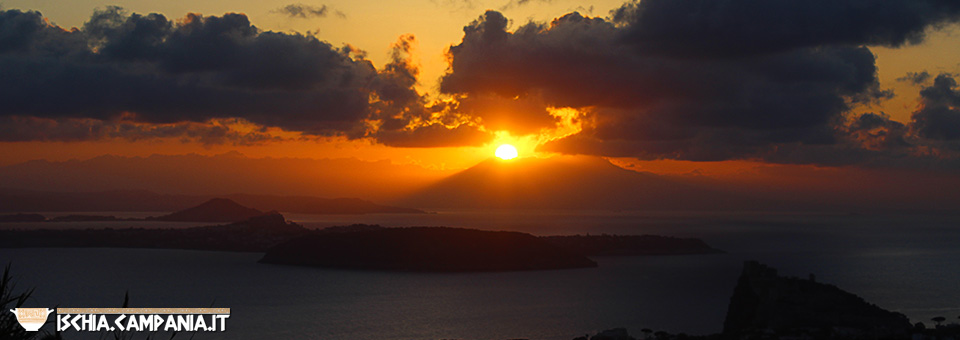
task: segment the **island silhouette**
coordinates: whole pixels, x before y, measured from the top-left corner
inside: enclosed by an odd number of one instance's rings
[[[353,269],[411,271],[454,272],[536,270],[595,267],[597,263],[582,255],[567,251],[532,235],[518,232],[494,231],[440,227],[409,227],[405,228],[388,228],[351,232],[307,234],[279,244],[267,250],[260,263],[284,264]]]
[[[197,206],[169,214],[157,217],[148,217],[147,220],[169,221],[190,222],[236,222],[250,219],[265,214],[262,211],[244,206],[232,200],[224,198],[213,198]]]
[[[650,235],[595,235],[537,236],[519,232],[440,227],[385,228],[378,225],[363,225],[337,226],[313,230],[287,220],[278,212],[261,213],[257,210],[244,207],[225,199],[216,199],[187,210],[153,219],[167,221],[181,219],[221,219],[226,210],[255,215],[243,221],[228,224],[182,228],[133,228],[0,230],[0,248],[44,247],[97,247],[186,249],[255,252],[265,252],[260,263],[300,265],[348,269],[449,272],[539,270],[594,267],[598,264],[587,256],[607,256],[709,254],[721,252],[700,240]]]
[[[419,214],[427,212],[419,209],[384,205],[357,198],[326,198],[311,196],[270,195],[244,194],[210,195],[185,195],[163,194],[142,190],[125,190],[82,192],[58,192],[0,188],[0,212],[9,212],[7,216],[0,216],[0,222],[5,222],[5,218],[14,219],[22,213],[59,212],[179,212],[207,203],[211,203],[199,211],[190,213],[199,215],[216,214],[218,209],[223,209],[222,215],[229,218],[219,222],[244,220],[239,216],[228,216],[228,212],[239,211],[240,215],[249,214],[236,207],[228,207],[230,203],[218,199],[228,200],[245,207],[249,207],[262,211],[280,211],[290,213],[317,214],[369,214],[374,213]],[[19,219],[37,217],[20,216]]]

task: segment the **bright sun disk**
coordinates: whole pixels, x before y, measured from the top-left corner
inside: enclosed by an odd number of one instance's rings
[[[502,144],[497,148],[495,152],[495,156],[504,160],[509,160],[518,157],[518,153],[517,149],[513,146],[509,144]]]

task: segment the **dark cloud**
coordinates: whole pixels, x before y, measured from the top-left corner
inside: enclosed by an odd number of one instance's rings
[[[429,0],[434,4],[439,7],[449,8],[452,11],[461,11],[465,12],[474,10],[479,4],[478,4],[477,0]]]
[[[204,121],[214,118],[241,117],[256,123],[311,133],[331,133],[345,131],[368,115],[367,101],[371,91],[366,85],[378,78],[377,71],[368,60],[352,58],[347,52],[308,36],[260,31],[241,14],[203,17],[192,13],[175,25],[161,15],[127,15],[113,7],[96,13],[79,31],[68,31],[45,23],[38,12],[5,11],[0,27],[27,26],[27,40],[0,45],[0,75],[0,90],[9,96],[0,109],[0,115],[30,115],[49,118],[83,118],[108,119],[125,112],[135,113],[139,120],[146,122]]]
[[[586,17],[573,13],[557,19],[548,25],[529,23],[512,32],[506,32],[507,19],[497,12],[487,12],[481,19],[466,27],[463,42],[450,48],[451,69],[441,82],[441,91],[468,97],[496,96],[508,101],[529,97],[541,98],[540,110],[527,109],[515,115],[514,130],[527,130],[552,125],[543,110],[545,106],[581,108],[589,114],[584,131],[566,141],[545,145],[546,150],[619,156],[713,160],[735,158],[754,153],[775,143],[801,142],[815,144],[832,142],[830,125],[855,102],[875,100],[889,95],[879,89],[873,55],[867,48],[839,46],[798,50],[788,53],[766,54],[736,59],[683,59],[638,53],[621,39],[623,29],[606,20]],[[545,119],[518,119],[530,115],[537,115]]]
[[[0,116],[0,130],[10,131],[13,139],[132,138],[113,132],[117,125],[144,136],[191,135],[179,125],[216,136],[216,122],[231,119],[313,135],[334,135],[369,139],[395,146],[435,146],[474,145],[489,140],[491,131],[507,130],[516,135],[534,134],[559,124],[551,108],[575,108],[583,131],[542,146],[544,150],[595,155],[694,160],[759,159],[787,163],[845,164],[880,159],[908,159],[924,148],[951,148],[960,139],[956,82],[951,75],[930,76],[927,72],[911,74],[902,80],[926,86],[912,122],[900,124],[881,113],[852,115],[855,110],[893,96],[879,86],[876,61],[869,45],[896,46],[922,41],[925,31],[959,20],[960,4],[954,0],[812,0],[646,0],[623,5],[608,18],[592,18],[573,12],[546,23],[528,22],[509,32],[510,20],[493,10],[466,26],[462,42],[449,48],[450,67],[439,83],[443,99],[431,102],[416,89],[421,72],[412,57],[417,42],[412,35],[402,36],[393,47],[390,61],[378,70],[363,53],[349,46],[335,47],[310,35],[261,31],[242,14],[207,16],[192,14],[174,21],[158,14],[131,14],[114,7],[98,11],[79,29],[67,30],[48,23],[38,12],[0,11]],[[289,4],[277,11],[296,17],[328,15],[331,8]]]
[[[558,120],[549,114],[545,107],[545,101],[538,95],[526,95],[513,98],[504,98],[499,96],[484,94],[476,95],[458,97],[453,110],[461,114],[482,119],[484,126],[491,131],[509,131],[515,134],[523,135],[536,133],[542,128],[550,128],[555,126]]]
[[[932,80],[932,75],[925,71],[920,72],[908,72],[904,77],[897,78],[897,81],[904,82],[908,82],[914,85],[921,85],[927,83],[931,78]]]
[[[80,29],[68,30],[47,23],[39,12],[11,10],[0,11],[0,93],[5,93],[0,108],[0,118],[31,117],[47,122],[57,122],[52,139],[113,136],[94,126],[87,135],[68,132],[76,124],[108,125],[118,117],[139,123],[170,124],[183,122],[206,123],[215,120],[239,118],[255,124],[313,135],[342,135],[352,138],[365,138],[377,133],[370,128],[377,125],[407,127],[428,126],[430,122],[414,122],[426,119],[425,100],[415,89],[419,70],[406,58],[413,36],[402,37],[395,49],[394,61],[378,71],[361,51],[348,46],[338,48],[309,35],[263,31],[252,25],[244,14],[205,16],[190,14],[179,20],[170,20],[159,14],[129,14],[116,6],[97,11]],[[24,131],[29,125],[41,129],[51,125],[22,123],[15,138],[47,138],[43,133],[31,134]],[[329,10],[302,8],[307,13],[317,14]],[[140,130],[148,137],[156,135],[158,130]]]
[[[934,80],[933,85],[921,89],[921,108],[912,114],[913,126],[919,136],[938,141],[960,141],[960,90],[956,79],[948,74],[940,74]]]
[[[524,6],[533,2],[544,3],[551,3],[553,0],[511,0],[499,8],[500,11],[504,11]]]
[[[614,12],[614,20],[625,25],[623,39],[645,53],[659,53],[698,58],[722,56],[738,56],[787,51],[794,49],[830,45],[880,45],[893,47],[921,42],[928,27],[957,21],[960,14],[960,2],[953,0],[895,0],[875,1],[853,0],[644,0],[625,4]]]
[[[420,71],[418,66],[411,60],[416,43],[415,37],[409,34],[401,36],[391,49],[390,62],[386,64],[380,72],[377,80],[370,85],[376,94],[376,101],[371,104],[372,117],[376,117],[381,124],[376,131],[368,135],[384,145],[403,147],[468,146],[480,145],[492,139],[492,135],[479,131],[477,126],[465,124],[457,120],[434,122],[433,117],[451,118],[456,115],[457,103],[438,102],[430,103],[413,88],[417,84]]]
[[[432,147],[440,145],[447,146],[478,146],[489,142],[494,138],[491,134],[480,131],[474,127],[466,125],[460,125],[454,128],[449,128],[440,124],[433,124],[428,126],[423,127],[413,130],[396,130],[384,131],[377,135],[377,140],[385,145],[399,147]]]
[[[891,1],[881,2],[843,1],[756,1],[750,0],[690,1],[647,0],[628,4],[613,13],[613,19],[591,18],[573,12],[545,24],[530,22],[508,32],[508,19],[498,12],[489,11],[465,28],[463,40],[449,49],[450,68],[441,81],[441,91],[465,100],[493,97],[505,102],[537,97],[537,107],[510,114],[514,131],[527,131],[551,125],[546,107],[570,107],[580,109],[583,131],[541,146],[542,151],[609,156],[706,161],[737,159],[765,159],[778,162],[794,162],[784,155],[794,155],[806,162],[820,164],[844,164],[843,156],[863,161],[897,150],[906,154],[913,145],[908,127],[879,113],[848,118],[854,108],[891,98],[893,92],[879,88],[875,56],[866,45],[896,46],[919,41],[928,27],[956,21],[960,14],[960,3],[941,1]],[[896,13],[899,21],[883,22]]]
[[[331,10],[328,6],[324,5],[318,6],[308,5],[297,3],[299,4],[288,4],[271,12],[282,14],[292,18],[306,19],[320,17],[320,18],[325,17],[332,11],[337,16],[341,18],[347,17],[344,13],[338,10]]]
[[[912,147],[914,144],[907,140],[911,138],[909,135],[909,129],[905,124],[891,120],[889,116],[883,113],[865,113],[853,119],[846,127],[846,135],[850,138],[859,142],[860,145],[867,149],[874,150],[892,150]]]
[[[392,45],[390,60],[379,73],[379,77],[370,85],[375,91],[377,98],[374,107],[380,117],[396,119],[400,118],[404,121],[419,118],[424,118],[424,108],[425,100],[413,87],[418,84],[419,68],[411,59],[416,41],[415,36],[407,34],[400,37],[396,43]]]
[[[174,138],[186,143],[200,143],[205,145],[222,144],[247,145],[259,144],[268,141],[277,141],[281,139],[262,129],[249,131],[240,131],[230,128],[229,124],[238,122],[230,119],[208,123],[200,123],[188,122],[168,124],[146,124],[120,119],[107,121],[92,119],[51,119],[13,116],[0,118],[0,141],[7,142],[34,141],[44,141],[67,142],[109,139],[120,139],[130,141],[136,141],[163,138]]]

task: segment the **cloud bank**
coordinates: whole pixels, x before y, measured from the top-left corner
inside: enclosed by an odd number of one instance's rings
[[[897,47],[922,42],[926,32],[960,21],[960,3],[950,0],[648,0],[626,3],[604,18],[568,13],[548,23],[527,22],[511,30],[509,18],[492,10],[465,26],[462,41],[448,49],[449,68],[440,81],[440,98],[432,99],[416,90],[421,71],[411,58],[417,43],[412,35],[401,36],[393,46],[390,61],[378,69],[356,47],[335,47],[310,35],[264,31],[251,24],[245,15],[232,13],[216,16],[189,15],[176,21],[159,14],[132,14],[115,7],[98,10],[82,28],[68,30],[48,23],[37,11],[0,10],[0,118],[3,140],[71,140],[185,135],[192,140],[255,142],[272,138],[263,131],[274,128],[315,136],[366,138],[394,147],[478,146],[491,141],[494,131],[508,131],[515,136],[532,135],[557,127],[562,119],[550,113],[560,108],[572,108],[579,131],[539,146],[541,150],[571,154],[701,161],[749,159],[780,163],[838,165],[955,166],[960,158],[960,97],[955,75],[919,72],[906,75],[901,80],[922,87],[920,103],[909,122],[896,122],[882,112],[853,114],[894,95],[879,84],[873,46]],[[293,18],[328,16],[330,8],[295,4],[277,10]],[[254,125],[262,130],[224,131],[222,122],[234,120]]]
[[[925,30],[956,22],[960,16],[960,4],[950,1],[860,1],[648,0],[628,3],[613,12],[610,18],[591,18],[573,12],[545,24],[529,22],[511,31],[507,28],[509,20],[497,11],[489,11],[465,28],[463,40],[449,49],[450,69],[441,82],[441,92],[464,97],[490,96],[539,102],[544,107],[571,107],[582,111],[583,131],[541,146],[541,150],[573,154],[702,161],[761,159],[774,162],[834,165],[894,162],[904,163],[904,157],[929,163],[947,155],[929,153],[932,140],[956,138],[960,133],[954,124],[956,84],[949,75],[938,76],[935,85],[923,90],[923,107],[908,126],[892,121],[881,112],[855,117],[852,109],[890,98],[894,93],[879,86],[875,57],[868,46],[897,46],[922,42]],[[550,124],[538,110],[529,109],[515,115],[529,130]],[[937,121],[935,125],[923,123],[925,119]]]
[[[231,13],[216,17],[190,14],[179,20],[170,20],[159,14],[129,14],[116,6],[97,11],[81,28],[68,30],[48,23],[39,12],[12,10],[0,11],[0,92],[5,96],[0,108],[0,118],[22,122],[38,119],[57,120],[57,127],[32,134],[70,140],[82,135],[62,132],[66,125],[109,123],[123,117],[128,121],[157,124],[202,123],[224,119],[239,119],[263,126],[315,135],[342,135],[351,138],[377,138],[379,131],[370,126],[388,125],[387,130],[409,129],[425,112],[424,99],[414,88],[417,69],[404,59],[414,37],[401,38],[392,62],[379,71],[361,52],[349,46],[334,47],[309,35],[263,31],[252,25],[245,15]],[[52,128],[52,124],[32,124],[37,129]],[[23,139],[30,139],[31,133],[17,133]],[[6,129],[27,129],[29,124],[21,125]]]

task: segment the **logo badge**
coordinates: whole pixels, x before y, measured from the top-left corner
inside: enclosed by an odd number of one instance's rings
[[[27,331],[38,331],[46,322],[48,315],[55,310],[44,308],[16,308],[9,311],[14,313],[21,326]]]

